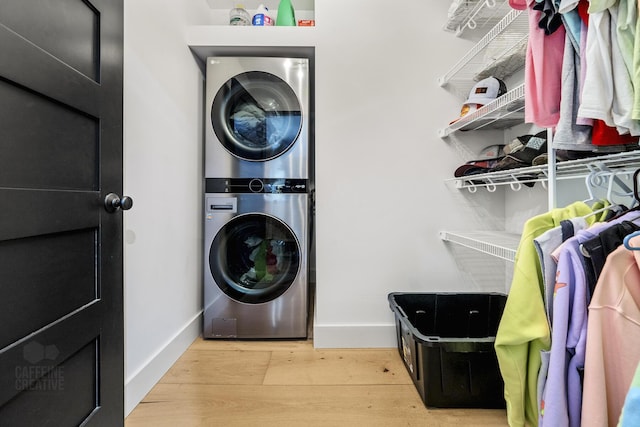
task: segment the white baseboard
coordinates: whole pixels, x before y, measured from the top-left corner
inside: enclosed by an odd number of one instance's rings
[[[355,325],[351,324],[343,325],[325,325],[314,323],[313,342],[315,348],[395,348],[397,345],[396,328],[395,324],[361,325]]]
[[[201,335],[202,325],[202,311],[200,311],[180,330],[163,345],[159,350],[149,357],[142,367],[130,375],[125,380],[125,417],[131,412],[168,370],[192,343]]]

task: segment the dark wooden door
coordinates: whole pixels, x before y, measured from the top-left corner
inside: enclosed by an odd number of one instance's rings
[[[123,0],[0,0],[0,426],[69,426],[86,425],[115,426],[123,424],[123,334],[122,209],[106,209],[104,201],[108,193],[122,194],[122,90]]]

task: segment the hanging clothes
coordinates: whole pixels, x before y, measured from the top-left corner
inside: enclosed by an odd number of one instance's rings
[[[588,27],[588,8],[589,4],[588,0],[578,0],[574,3],[575,7],[575,10],[578,14],[581,20],[580,45],[580,72],[579,81],[580,103],[582,99],[581,95],[583,90],[586,73],[587,62],[586,57],[586,51]],[[577,124],[593,126],[595,120],[578,116],[576,119]]]
[[[579,116],[575,119],[577,124],[591,125],[593,127],[591,143],[601,151],[607,151],[603,149],[626,144],[637,143],[638,139],[629,134],[625,135],[621,135],[614,127],[609,126],[602,120]],[[562,0],[567,2],[567,8],[574,6],[580,17],[582,22],[580,49],[580,95],[584,88],[586,76],[587,62],[587,40],[589,20],[589,0]],[[640,64],[640,51],[637,58],[639,66]],[[638,68],[638,75],[640,80],[640,68]],[[640,92],[638,100],[640,106]],[[638,86],[634,85],[637,91]]]
[[[508,422],[511,427],[538,424],[538,404],[537,400],[538,374],[541,364],[541,351],[548,351],[550,347],[550,331],[544,304],[541,269],[533,243],[533,239],[550,229],[559,226],[561,221],[589,214],[593,210],[583,202],[576,202],[564,208],[558,208],[532,218],[525,223],[521,239],[516,252],[513,278],[501,320],[498,329],[494,345],[504,383]],[[591,224],[595,219],[588,216],[587,221]]]
[[[579,356],[575,348],[581,337],[586,334],[586,316],[588,297],[587,289],[579,252],[578,236],[564,243],[558,259],[557,279],[553,301],[554,319],[552,331],[552,342],[549,358],[548,374],[546,379],[541,406],[539,425],[556,427],[571,426],[580,426],[579,417],[577,423],[569,417],[569,406],[576,406],[574,400],[578,400],[578,410],[580,407],[581,393],[580,380],[578,376],[578,387],[575,387],[574,380],[578,373],[574,365],[578,365],[579,361],[574,359],[571,355]]]
[[[561,221],[561,225],[544,233],[540,236],[534,239],[534,244],[537,251],[542,273],[546,313],[550,329],[553,334],[553,302],[557,272],[557,254],[554,253],[563,243],[572,237],[578,232],[588,227],[587,220],[583,217],[579,217]],[[544,350],[541,354],[541,367],[538,374],[537,397],[537,403],[541,417],[544,405],[543,396],[546,383],[550,359],[550,352]],[[591,208],[595,211],[602,211],[594,217],[596,222],[606,221],[610,214],[610,210],[603,210],[610,203],[603,201],[597,201]]]
[[[559,227],[551,229],[534,239],[534,243],[541,268],[545,302],[544,300],[548,323],[552,331],[553,307],[553,296],[556,279],[557,265],[557,260],[552,256],[552,252],[556,249],[564,242],[573,236],[578,231],[587,228],[587,223],[584,217],[577,217],[570,220],[563,220]],[[537,394],[537,402],[538,408],[543,408],[543,396],[549,364],[550,353],[544,350],[541,354],[541,367],[538,375]]]
[[[589,321],[587,335],[582,412],[582,426],[587,427],[613,426],[617,424],[637,366],[640,361],[640,269],[640,251],[630,251],[623,245],[609,255],[595,289],[589,308]],[[640,243],[640,239],[636,237],[632,243],[635,247]]]
[[[616,0],[617,6],[609,5],[609,10],[614,8],[618,11],[615,17],[615,31],[614,36],[617,38],[621,56],[626,68],[629,78],[630,85],[633,89],[634,83],[632,77],[634,73],[634,46],[636,34],[636,28],[638,13],[637,4],[637,0]]]
[[[620,246],[623,242],[624,237],[635,231],[640,230],[640,226],[630,221],[624,221],[603,231],[597,236],[587,241],[582,244],[583,252],[588,254],[593,273],[593,277],[589,284],[589,288],[590,294],[593,294],[597,280],[600,275],[605,264],[607,256]]]
[[[560,112],[562,67],[565,38],[565,29],[562,23],[549,35],[545,35],[545,30],[540,27],[540,22],[545,22],[545,12],[534,9],[538,2],[534,0],[509,0],[510,7],[520,10],[527,10],[529,22],[529,34],[525,64],[525,121],[541,127],[552,128],[558,123]]]
[[[544,301],[548,322],[551,327],[553,318],[553,297],[556,278],[557,266],[557,257],[553,252],[559,248],[563,242],[574,236],[579,231],[585,229],[590,225],[584,217],[578,217],[561,221],[560,226],[549,230],[536,238],[533,241],[541,268],[544,293]],[[594,212],[598,211],[593,218],[595,223],[606,221],[612,216],[612,209],[608,201],[601,200],[594,203],[591,208]]]
[[[549,356],[548,373],[544,381],[543,399],[541,403],[539,425],[550,427],[581,427],[582,393],[582,373],[585,361],[588,305],[591,298],[590,283],[592,267],[591,262],[582,252],[581,247],[585,242],[601,237],[604,233],[612,236],[629,227],[629,223],[638,228],[635,224],[629,222],[629,218],[638,219],[638,213],[629,213],[608,222],[599,222],[586,229],[578,231],[574,237],[567,240],[557,250],[557,276],[553,301],[553,309],[554,315],[552,324],[551,347]]]
[[[579,151],[618,152],[620,145],[638,143],[637,133],[640,129],[640,125],[631,112],[636,104],[640,116],[640,92],[634,82],[640,79],[640,44],[631,44],[636,50],[630,54],[628,49],[630,37],[639,37],[635,28],[637,21],[636,0],[622,0],[618,6],[617,1],[605,0],[592,1],[592,9],[605,7],[610,16],[613,11],[615,21],[615,39],[622,38],[621,49],[609,48],[605,53],[599,52],[597,43],[593,47],[596,32],[592,28],[588,49],[589,0],[561,0],[557,6],[566,30],[566,36],[562,72],[560,111],[554,138],[552,142],[555,149]],[[588,82],[587,75],[588,63],[595,62],[598,67],[590,72]],[[612,66],[624,62],[627,70],[627,77],[624,76],[624,68]],[[632,87],[637,94],[637,98],[631,96],[628,87]],[[611,100],[603,96],[603,93],[611,93]],[[594,104],[599,105],[600,110],[593,110]],[[593,58],[596,53],[602,53],[601,57]],[[531,102],[525,93],[526,104]],[[614,71],[623,74],[613,76]],[[583,104],[583,96],[588,98]]]
[[[555,0],[536,0],[536,4],[533,5],[533,9],[542,12],[538,26],[548,35],[552,34],[564,24],[561,16],[558,12]]]
[[[592,127],[590,125],[578,124],[578,111],[580,104],[580,78],[581,74],[580,67],[580,42],[582,23],[575,9],[567,14],[577,19],[574,26],[569,26],[574,30],[566,33],[562,72],[560,112],[555,134],[552,142],[554,149],[561,149],[585,151],[593,151],[591,140]]]
[[[553,312],[553,295],[556,278],[557,264],[557,260],[552,256],[552,252],[560,246],[565,241],[569,238],[574,236],[575,232],[587,228],[588,225],[585,218],[581,217],[577,217],[569,220],[562,220],[560,226],[549,230],[536,238],[533,241],[541,268],[544,293],[544,303],[548,321],[550,325],[552,324]],[[571,231],[568,231],[567,224],[571,225]]]
[[[619,421],[617,425],[619,427],[637,427],[640,416],[640,364],[639,364],[632,381],[632,383],[626,396],[625,401]]]
[[[617,32],[620,8],[626,10],[627,0],[590,0],[588,9],[589,15],[586,50],[586,72],[581,104],[578,113],[579,117],[599,119],[605,122],[607,126],[615,127],[620,134],[640,135],[640,124],[632,119],[631,114],[634,101],[633,95],[634,91],[630,73],[625,62],[626,56],[621,48]]]
[[[636,28],[634,41],[632,73],[632,80],[634,88],[634,101],[632,113],[632,118],[636,120],[640,120],[640,21],[636,15]],[[637,12],[640,16],[640,4],[638,4],[638,10]]]
[[[563,54],[565,46],[565,29],[561,22],[558,28],[547,36],[544,30],[539,27],[539,23],[542,19],[543,11],[535,10],[536,0],[530,0],[528,5],[529,23],[529,35],[525,65],[525,121],[546,128],[552,128],[556,126],[560,116],[560,109],[563,61]]]

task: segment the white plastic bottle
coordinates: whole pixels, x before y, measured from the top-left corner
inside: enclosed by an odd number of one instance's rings
[[[255,13],[252,21],[252,25],[257,26],[274,26],[274,21],[269,14],[268,8],[267,8],[262,4],[260,4]]]
[[[235,26],[251,26],[251,17],[249,13],[245,10],[243,4],[237,4],[235,8],[231,9],[230,14],[230,25]]]

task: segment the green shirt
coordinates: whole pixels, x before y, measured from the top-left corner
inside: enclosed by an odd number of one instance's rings
[[[544,305],[544,294],[541,268],[533,239],[550,229],[559,226],[561,221],[589,214],[593,210],[583,202],[576,202],[564,208],[558,208],[532,218],[525,223],[521,239],[515,257],[513,279],[496,337],[495,346],[501,373],[504,380],[504,391],[507,408],[508,423],[511,427],[526,426],[538,426],[537,394],[537,384],[541,361],[540,351],[549,351],[551,342],[550,331]],[[588,224],[592,224],[597,218],[593,215],[585,218]]]

